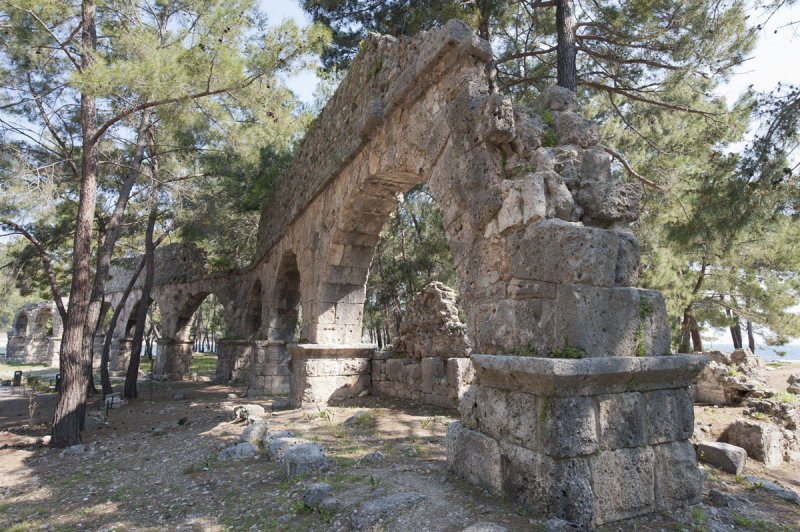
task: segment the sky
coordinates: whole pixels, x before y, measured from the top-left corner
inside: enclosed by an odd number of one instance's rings
[[[767,21],[758,20],[754,22],[766,22],[765,28],[762,32],[752,58],[744,63],[728,83],[719,89],[719,93],[725,96],[731,104],[751,85],[758,91],[769,91],[775,88],[779,82],[796,84],[800,84],[800,24],[787,27],[786,23],[791,20],[800,21],[800,1]],[[276,24],[287,18],[293,19],[296,23],[303,25],[311,23],[311,19],[294,0],[261,0],[260,6],[268,15],[271,24]],[[288,85],[298,98],[309,104],[312,100],[317,80],[313,71],[308,70],[287,80]]]

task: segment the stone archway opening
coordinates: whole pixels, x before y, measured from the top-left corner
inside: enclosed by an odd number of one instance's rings
[[[53,335],[53,320],[52,311],[48,308],[44,308],[39,313],[35,320],[34,335],[38,337],[48,338]]]
[[[217,373],[217,354],[219,342],[225,332],[225,310],[215,295],[209,291],[200,291],[187,297],[176,312],[168,318],[171,322],[163,325],[164,335],[157,340],[157,357],[155,367],[155,373],[166,378],[182,379],[191,373],[206,374]]]
[[[380,237],[370,264],[364,306],[362,340],[377,345],[379,349],[389,346],[394,338],[399,336],[403,319],[412,300],[421,294],[428,284],[439,281],[456,292],[457,275],[442,221],[442,213],[427,184],[423,183],[412,188],[403,195],[403,199],[391,214],[379,233]],[[464,309],[458,309],[463,321]]]
[[[23,311],[18,315],[13,328],[15,336],[26,336],[27,332],[29,321],[27,313]]]
[[[278,269],[273,299],[270,309],[269,332],[269,339],[274,341],[291,342],[297,342],[302,340],[302,310],[300,286],[300,274],[296,256],[292,251],[284,254]]]

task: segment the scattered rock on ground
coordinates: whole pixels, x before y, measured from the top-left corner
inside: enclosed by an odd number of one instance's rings
[[[764,489],[771,494],[777,497],[792,503],[800,505],[800,496],[795,492],[776,483],[761,479],[753,476],[748,475],[744,477],[744,481],[748,482],[758,488]]]
[[[306,488],[303,497],[303,502],[306,507],[311,508],[316,508],[326,499],[330,497],[333,491],[333,487],[327,483],[315,483]]]
[[[485,522],[481,521],[473,524],[464,529],[463,532],[507,532],[506,528],[497,524],[489,522]]]
[[[225,448],[218,453],[217,460],[222,461],[241,459],[248,458],[254,456],[258,451],[256,447],[250,443],[244,442]]]
[[[255,446],[261,445],[264,435],[268,433],[268,425],[266,421],[262,420],[257,420],[245,429],[240,436],[239,441],[249,443]]]
[[[387,519],[402,510],[413,506],[425,499],[424,495],[414,492],[393,494],[376,500],[370,501],[362,505],[357,513],[354,512],[350,519],[352,528],[358,530],[367,529],[373,525],[380,519]]]
[[[264,446],[266,450],[268,459],[274,461],[282,459],[289,448],[308,442],[309,441],[299,438],[295,438],[287,436],[268,437],[264,441]]]
[[[731,444],[744,448],[750,457],[764,462],[769,467],[780,465],[783,461],[784,453],[784,437],[778,426],[768,422],[751,420],[740,418],[730,425],[726,432],[727,441]]]
[[[286,477],[289,478],[302,473],[311,474],[327,467],[327,461],[325,455],[324,450],[319,442],[306,442],[291,447],[287,450],[282,459],[285,465]]]
[[[744,469],[747,457],[747,453],[744,448],[729,444],[720,442],[701,442],[696,445],[696,450],[698,459],[719,468],[728,473],[739,475]]]
[[[380,451],[374,451],[362,457],[362,460],[368,462],[376,461],[384,458],[384,454]]]
[[[60,458],[67,456],[75,455],[83,453],[86,451],[86,444],[78,444],[68,447],[62,451],[59,455]]]
[[[734,507],[749,502],[745,499],[734,496],[720,491],[716,489],[711,489],[709,493],[710,500],[715,506],[724,507]]]
[[[345,426],[352,427],[358,426],[363,424],[367,422],[370,418],[370,414],[365,411],[359,411],[347,418],[343,423]]]

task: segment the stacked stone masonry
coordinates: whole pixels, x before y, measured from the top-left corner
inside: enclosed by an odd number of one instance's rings
[[[472,362],[467,358],[454,358],[426,357],[419,360],[408,358],[396,358],[392,351],[376,351],[372,357],[371,378],[371,393],[395,397],[452,409],[456,409],[474,377]]]
[[[688,384],[703,364],[702,357],[688,355],[647,359],[623,358],[556,360],[516,357],[473,355],[478,385],[472,385],[460,405],[462,422],[452,424],[448,430],[448,464],[455,473],[499,495],[504,495],[539,515],[554,516],[589,527],[699,501],[702,494],[694,448],[688,440],[693,431],[693,406]]]
[[[574,93],[553,87],[541,93],[534,110],[516,107],[495,89],[491,47],[457,20],[412,38],[369,35],[344,80],[307,135],[295,161],[262,208],[256,262],[246,270],[210,277],[202,251],[187,244],[164,249],[152,297],[163,315],[155,372],[166,378],[184,378],[191,360],[190,317],[210,293],[225,306],[226,338],[239,338],[220,359],[220,379],[246,372],[250,393],[273,392],[285,382],[287,350],[290,400],[297,407],[370,391],[371,376],[392,393],[428,394],[435,401],[461,386],[446,376],[462,364],[423,356],[419,365],[372,358],[375,346],[360,345],[367,274],[382,228],[409,188],[427,182],[440,209],[458,276],[458,290],[466,315],[468,336],[473,353],[477,387],[459,425],[453,423],[448,438],[448,464],[459,475],[503,493],[540,514],[594,524],[696,502],[699,496],[695,455],[687,441],[691,419],[687,387],[702,366],[702,358],[669,355],[669,334],[663,297],[657,292],[637,289],[639,246],[627,224],[638,218],[641,196],[639,185],[615,182],[595,125],[581,117]],[[141,291],[134,289],[113,335],[119,360],[134,324]],[[545,355],[567,351],[587,358],[576,361],[491,354],[524,350]],[[106,302],[117,308],[129,269],[116,269]],[[486,417],[493,410],[520,408],[527,410],[498,424]],[[391,380],[401,365],[402,381]]]

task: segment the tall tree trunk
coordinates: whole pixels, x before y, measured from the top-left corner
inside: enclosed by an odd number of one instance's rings
[[[139,176],[147,142],[147,136],[151,126],[151,109],[143,111],[137,133],[133,156],[128,174],[119,191],[119,195],[115,207],[104,228],[104,235],[98,240],[97,259],[97,265],[88,308],[84,334],[84,348],[89,354],[90,363],[88,370],[88,378],[90,382],[90,393],[94,386],[91,367],[93,356],[94,334],[101,318],[105,288],[114,248],[119,235],[119,227],[132,190]]]
[[[746,327],[748,339],[748,345],[751,352],[755,353],[755,342],[753,328],[751,320],[746,320]]]
[[[736,321],[729,327],[731,335],[732,342],[734,349],[741,349],[743,344],[742,343],[742,336],[741,325],[739,319],[730,309],[726,309],[726,313],[728,317]]]
[[[577,84],[576,57],[577,52],[576,37],[576,24],[573,0],[557,0],[556,5],[557,47],[557,75],[558,85],[574,92]]]
[[[82,153],[82,169],[80,197],[77,211],[72,259],[73,264],[69,306],[63,332],[59,363],[62,379],[59,397],[54,414],[51,443],[53,447],[67,447],[81,442],[80,430],[85,416],[86,393],[88,388],[86,368],[89,354],[83,351],[83,336],[90,294],[90,262],[93,220],[96,205],[97,187],[97,114],[95,96],[82,92],[81,99]],[[81,45],[81,68],[85,71],[94,63],[96,46],[96,6],[94,0],[84,0],[82,4]]]
[[[124,391],[124,398],[133,399],[138,397],[137,381],[146,322],[154,276],[154,256],[153,233],[158,210],[157,196],[151,191],[153,204],[150,211],[146,233],[145,265],[145,279],[138,311],[136,327],[134,333],[130,360],[126,375]],[[155,178],[151,185],[155,191]]]

